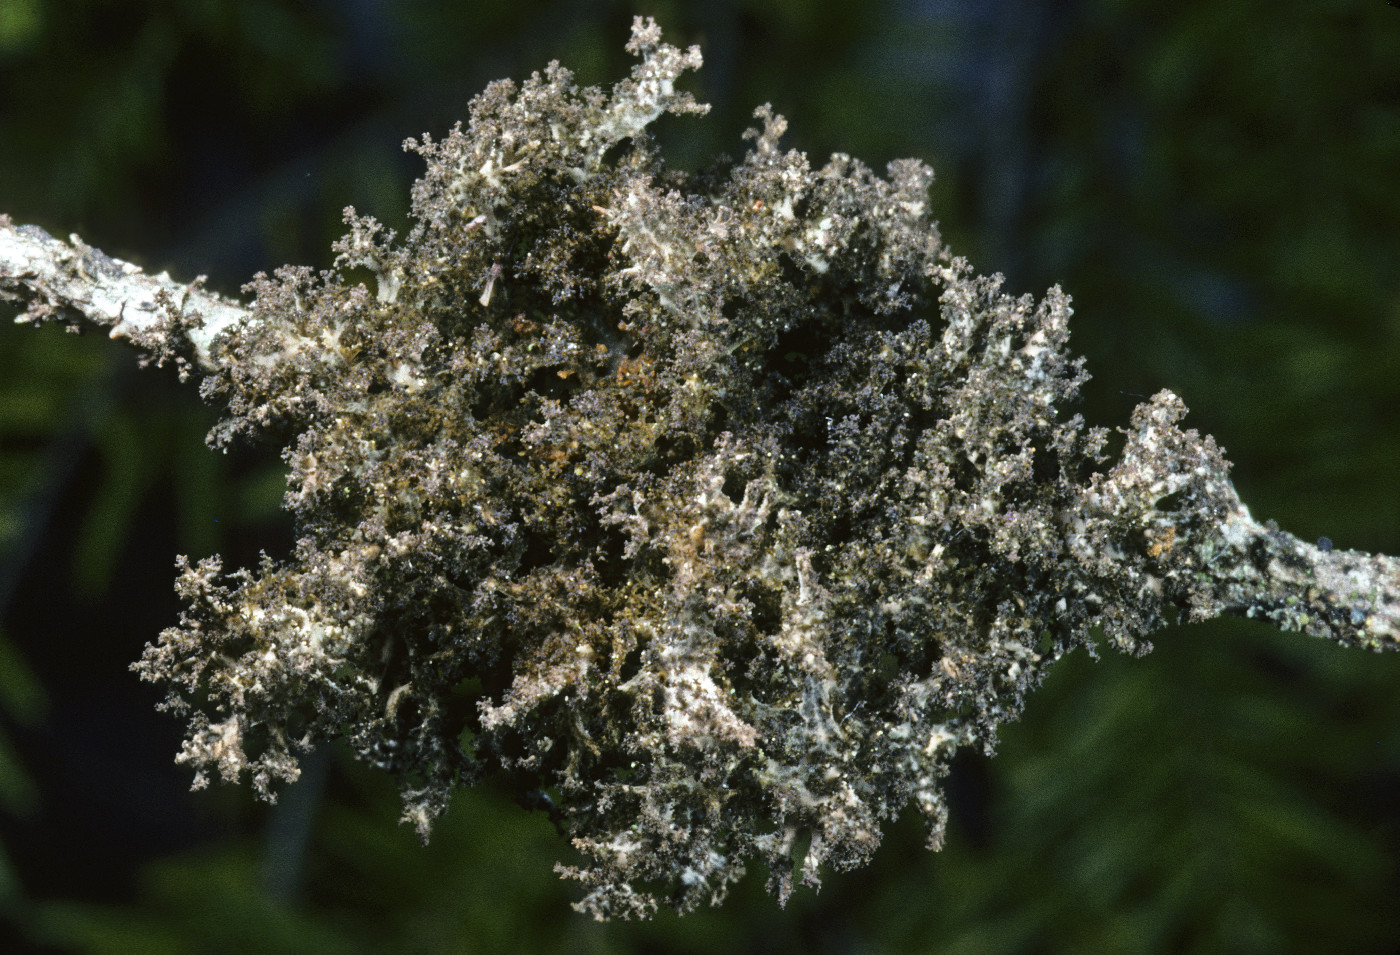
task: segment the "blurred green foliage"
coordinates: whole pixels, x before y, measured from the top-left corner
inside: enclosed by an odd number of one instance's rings
[[[1170,386],[1229,451],[1244,500],[1299,535],[1329,535],[1340,546],[1400,553],[1400,84],[1400,13],[1371,0],[1196,0],[1165,6],[1137,0],[834,3],[615,3],[333,4],[2,0],[0,21],[0,210],[157,268],[209,271],[220,288],[287,261],[324,265],[345,203],[400,224],[413,168],[396,154],[403,135],[444,132],[487,79],[523,75],[556,57],[593,83],[625,71],[621,45],[633,12],[655,14],[672,41],[702,43],[708,61],[695,92],[716,105],[712,118],[663,121],[662,143],[679,166],[700,167],[715,151],[737,152],[753,106],[771,100],[815,162],[837,149],[871,162],[917,154],[935,165],[934,202],[951,245],[1028,292],[1058,281],[1077,299],[1075,343],[1094,375],[1083,410],[1093,423],[1123,424],[1140,397]],[[1400,934],[1400,660],[1344,651],[1232,620],[1161,633],[1149,658],[1067,659],[1005,735],[997,758],[970,757],[957,768],[951,845],[931,855],[911,817],[894,824],[875,863],[775,910],[753,872],[720,911],[641,925],[593,925],[573,915],[550,865],[570,851],[544,819],[493,793],[463,793],[425,850],[400,826],[388,781],[337,756],[311,828],[300,894],[278,900],[266,888],[266,815],[241,791],[194,794],[229,836],[152,862],[127,898],[91,898],[74,859],[72,893],[25,899],[25,859],[0,860],[0,901],[49,952],[708,952],[1395,951]],[[62,487],[80,486],[80,527],[57,598],[101,601],[152,497],[166,501],[183,552],[254,551],[282,488],[275,461],[238,469],[201,445],[213,414],[164,374],[131,370],[130,356],[100,339],[13,327],[0,326],[0,568],[19,568],[45,540]],[[92,641],[113,635],[53,634],[10,626],[0,645],[0,813],[41,813],[53,780],[25,772],[10,742],[44,718],[46,691],[24,660],[44,640]]]
[[[9,636],[0,628],[0,709],[9,719],[22,725],[32,725],[44,716],[46,700],[42,687]],[[22,818],[32,815],[38,801],[38,791],[35,781],[16,754],[9,733],[0,732],[0,811]],[[19,911],[23,894],[23,886],[8,853],[0,845],[0,915],[13,915]]]

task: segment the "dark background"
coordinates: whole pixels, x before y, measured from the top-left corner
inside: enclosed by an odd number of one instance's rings
[[[1132,405],[1165,386],[1186,398],[1191,425],[1218,437],[1253,513],[1341,547],[1400,553],[1400,13],[1378,0],[912,0],[659,3],[204,0],[0,0],[0,211],[136,262],[233,293],[255,272],[290,262],[327,267],[345,204],[401,227],[418,161],[398,148],[407,135],[444,134],[487,80],[523,76],[557,58],[587,83],[613,82],[631,65],[622,49],[633,13],[655,15],[672,43],[702,45],[707,65],[687,86],[715,107],[709,118],[663,118],[658,131],[673,164],[694,169],[719,150],[739,154],[753,107],[768,100],[791,121],[788,143],[820,161],[840,150],[872,164],[917,155],[938,171],[932,201],[951,246],[1019,293],[1061,283],[1077,302],[1073,345],[1094,375],[1080,409],[1092,423],[1125,426]],[[0,912],[0,950],[103,953],[342,952],[1397,952],[1400,937],[1400,662],[1233,620],[1161,632],[1150,657],[1064,660],[990,759],[967,754],[954,769],[951,845],[929,854],[912,816],[893,824],[873,865],[801,892],[780,912],[751,873],[720,910],[639,925],[598,925],[573,914],[551,864],[567,852],[546,820],[489,791],[462,793],[426,850],[400,825],[389,780],[329,750],[271,811],[240,786],[187,793],[189,773],[173,765],[182,723],[153,711],[160,694],[126,671],[147,640],[175,621],[173,555],[224,553],[231,567],[286,552],[292,532],[278,510],[283,476],[274,450],[210,454],[201,439],[216,415],[167,372],[137,370],[131,353],[101,338],[13,325],[0,313]]]

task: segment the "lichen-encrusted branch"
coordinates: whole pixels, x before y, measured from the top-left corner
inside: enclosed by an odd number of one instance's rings
[[[785,122],[764,106],[744,160],[693,178],[667,170],[644,133],[659,113],[703,111],[673,84],[701,58],[662,43],[654,23],[638,20],[630,47],[643,61],[613,92],[578,88],[557,64],[520,85],[493,83],[444,141],[409,142],[429,163],[412,196],[416,225],[402,243],[350,209],[336,267],[369,267],[376,290],[299,267],[256,277],[248,314],[222,302],[188,299],[95,253],[6,226],[2,234],[36,248],[23,292],[42,291],[33,318],[58,305],[88,306],[158,356],[190,347],[207,373],[202,390],[229,410],[214,443],[250,432],[283,441],[300,540],[289,558],[223,576],[218,558],[179,566],[186,613],[148,649],[136,669],[169,687],[168,708],[193,712],[182,759],[204,780],[250,776],[260,793],[297,774],[297,753],[335,737],[402,780],[406,817],[425,835],[455,788],[488,773],[550,797],[585,862],[560,869],[587,889],[579,907],[603,918],[718,902],[751,857],[766,861],[779,900],[827,866],[859,866],[877,847],[881,826],[913,801],[939,846],[946,813],[940,782],[957,747],[991,744],[1053,661],[1075,647],[1147,650],[1146,637],[1167,622],[1235,613],[1375,650],[1396,646],[1400,569],[1395,560],[1309,545],[1249,517],[1214,441],[1179,426],[1186,407],[1165,390],[1136,409],[1116,460],[1104,455],[1107,433],[1061,413],[1088,376],[1068,352],[1069,300],[1055,287],[1040,301],[1013,297],[946,251],[926,206],[932,172],[917,162],[892,163],[885,178],[841,154],[819,169],[777,145]]]
[[[1220,538],[1231,545],[1231,560],[1218,557],[1216,565],[1203,573],[1223,613],[1267,620],[1280,628],[1327,638],[1340,644],[1376,650],[1394,650],[1400,643],[1400,559],[1354,551],[1336,551],[1300,540],[1278,529],[1272,522],[1262,525],[1249,519],[1247,511],[1229,521]]]
[[[1212,441],[1174,426],[1186,411],[1180,399],[1166,391],[1136,410],[1120,462],[1103,477],[1092,481],[1076,516],[1072,547],[1082,553],[1108,552],[1111,561],[1122,561],[1124,552],[1144,548],[1152,564],[1141,583],[1162,606],[1180,608],[1189,620],[1205,620],[1224,614],[1264,619],[1283,629],[1324,637],[1344,645],[1380,650],[1400,647],[1400,561],[1388,556],[1333,550],[1330,544],[1310,544],[1252,517],[1228,481],[1226,465]],[[1126,540],[1101,515],[1106,511],[1137,510],[1147,500],[1152,504],[1134,524],[1126,525]]]
[[[133,264],[110,257],[72,235],[66,244],[34,225],[16,226],[6,217],[0,216],[0,299],[23,301],[27,310],[16,321],[43,321],[88,322],[107,329],[112,338],[126,338],[159,363],[192,361],[205,370],[213,369],[210,346],[217,335],[244,320],[248,314],[245,307],[201,288],[202,277],[189,284],[176,283],[166,272],[152,277]]]

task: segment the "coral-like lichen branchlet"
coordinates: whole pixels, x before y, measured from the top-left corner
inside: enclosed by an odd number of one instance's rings
[[[659,114],[705,111],[673,84],[701,55],[662,44],[655,24],[638,21],[629,48],[643,60],[611,93],[577,88],[558,65],[520,85],[497,82],[473,103],[470,122],[440,141],[409,142],[429,166],[413,193],[414,230],[401,242],[350,209],[335,272],[287,268],[252,283],[256,305],[199,353],[206,395],[230,409],[213,441],[254,434],[284,442],[300,539],[291,557],[225,577],[216,558],[185,566],[177,586],[190,607],[137,664],[142,676],[169,684],[171,708],[194,713],[182,758],[205,778],[251,776],[259,792],[297,776],[297,752],[336,737],[401,779],[407,816],[425,835],[456,787],[493,773],[549,793],[584,864],[560,868],[584,886],[583,910],[625,918],[719,901],[750,858],[767,862],[775,895],[870,858],[884,824],[913,800],[938,846],[946,817],[940,782],[957,747],[990,744],[1057,656],[1101,641],[1135,652],[1163,622],[1234,612],[1373,648],[1395,643],[1397,563],[1385,557],[1322,551],[1249,518],[1214,442],[1178,427],[1185,406],[1165,391],[1137,409],[1117,460],[1104,457],[1107,433],[1060,414],[1087,376],[1067,354],[1068,299],[1055,288],[1040,302],[1010,296],[946,251],[926,207],[932,172],[917,162],[892,163],[885,179],[841,154],[819,169],[778,145],[785,123],[765,107],[742,162],[694,178],[667,171],[644,131]],[[374,273],[376,289],[348,280],[354,268]]]

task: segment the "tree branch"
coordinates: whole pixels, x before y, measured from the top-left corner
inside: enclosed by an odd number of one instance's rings
[[[182,364],[191,361],[205,372],[216,368],[210,349],[215,337],[248,318],[248,311],[236,302],[202,288],[203,276],[188,284],[175,282],[166,271],[151,277],[134,264],[115,259],[71,236],[69,245],[36,226],[15,226],[7,216],[0,215],[0,299],[24,301],[27,310],[15,320],[21,322],[63,321],[72,324],[86,322],[107,329],[111,338],[129,340],[159,365],[170,359]]]

